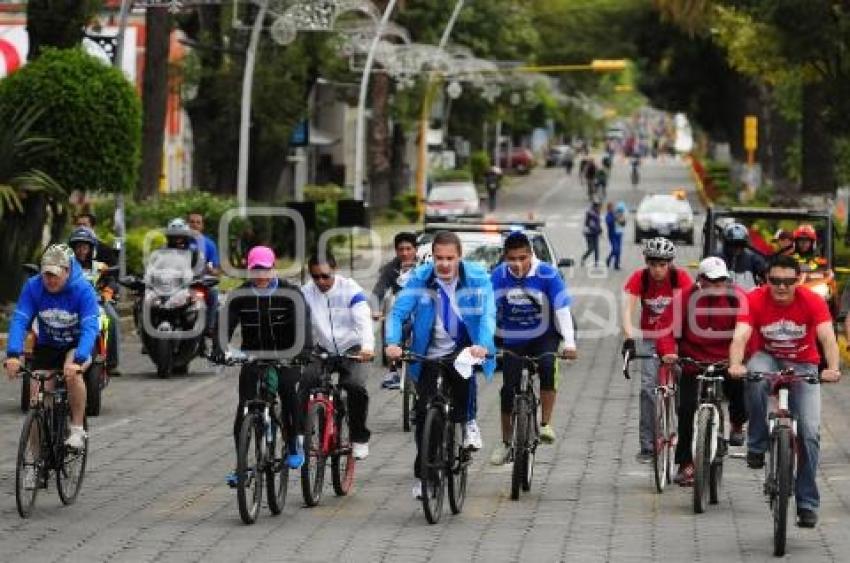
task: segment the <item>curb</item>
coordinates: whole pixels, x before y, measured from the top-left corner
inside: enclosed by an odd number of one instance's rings
[[[705,190],[705,187],[703,182],[696,170],[694,166],[694,158],[690,155],[686,157],[697,191],[700,201],[705,208],[711,207],[713,205],[713,201],[708,196]]]

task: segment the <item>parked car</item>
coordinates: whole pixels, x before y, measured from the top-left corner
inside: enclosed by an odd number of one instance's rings
[[[635,214],[635,242],[639,243],[645,238],[661,236],[674,240],[682,241],[692,246],[694,240],[694,218],[692,209],[687,199],[675,195],[661,194],[647,195],[640,203]]]
[[[425,221],[449,221],[464,217],[480,218],[482,215],[479,195],[473,183],[469,181],[459,181],[455,182],[443,182],[435,184],[428,195],[425,204]]]
[[[572,147],[568,145],[555,145],[548,150],[546,158],[546,167],[550,167],[563,166],[568,159],[574,159],[574,152]]]
[[[513,169],[522,174],[527,174],[536,164],[533,153],[529,149],[521,147],[514,147],[510,154],[510,162],[509,164],[507,155],[504,151],[500,156],[500,167],[503,169]]]

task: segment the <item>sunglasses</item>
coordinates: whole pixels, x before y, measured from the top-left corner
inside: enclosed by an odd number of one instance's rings
[[[317,280],[328,280],[332,279],[333,275],[331,274],[326,274],[322,273],[318,274],[313,274],[311,273],[310,275],[312,279]]]
[[[768,280],[769,284],[776,286],[782,286],[789,287],[794,286],[797,282],[797,277],[784,277],[768,276]]]

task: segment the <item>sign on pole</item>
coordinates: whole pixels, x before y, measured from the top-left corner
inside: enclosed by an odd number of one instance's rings
[[[758,131],[758,120],[757,116],[747,115],[749,116],[745,116],[744,125],[744,147],[746,151],[757,151]]]

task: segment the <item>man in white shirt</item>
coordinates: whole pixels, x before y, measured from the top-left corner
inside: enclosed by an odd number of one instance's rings
[[[337,363],[341,377],[341,383],[347,392],[349,421],[354,459],[365,459],[369,452],[368,444],[370,433],[366,425],[369,399],[366,387],[369,365],[374,356],[374,337],[371,312],[366,294],[356,281],[336,274],[336,259],[328,252],[323,256],[313,255],[308,262],[308,268],[312,281],[303,286],[302,291],[311,311],[313,341],[318,348],[334,356],[342,356]],[[305,369],[299,388],[302,404],[306,404],[310,390],[318,384],[321,367],[321,362],[314,362]]]

